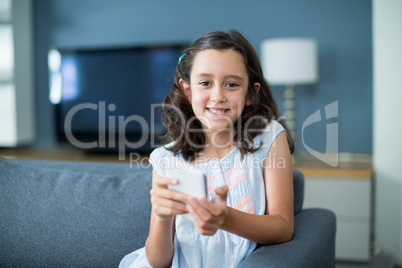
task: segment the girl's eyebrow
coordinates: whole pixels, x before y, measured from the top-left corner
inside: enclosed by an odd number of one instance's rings
[[[243,77],[242,77],[238,75],[228,75],[224,77],[226,78],[224,79],[233,78],[231,79],[236,79],[242,81],[244,80]],[[199,73],[201,74],[196,74],[197,79],[198,78],[203,77],[213,77],[213,75],[212,74],[204,73]]]

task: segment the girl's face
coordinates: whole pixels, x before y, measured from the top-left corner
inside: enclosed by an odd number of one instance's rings
[[[234,124],[240,116],[243,110],[245,105],[250,105],[251,101],[246,97],[249,83],[249,79],[242,55],[236,51],[229,49],[225,50],[207,49],[198,53],[194,59],[192,69],[190,76],[190,85],[180,79],[180,85],[191,103],[194,112],[196,116],[202,123],[204,130],[213,132],[216,131],[224,131],[235,130]],[[254,88],[258,94],[260,83],[255,83]]]

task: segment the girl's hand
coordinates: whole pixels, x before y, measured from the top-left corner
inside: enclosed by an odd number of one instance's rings
[[[204,197],[198,200],[193,197],[188,198],[188,202],[187,207],[189,211],[195,219],[195,225],[199,233],[203,235],[214,235],[219,228],[224,224],[226,217],[228,213],[228,207],[226,206],[226,202],[228,190],[228,187],[225,185],[216,189],[215,192],[216,194],[212,200],[213,201],[209,201]]]
[[[155,178],[150,194],[151,196],[152,210],[160,220],[171,220],[175,215],[187,213],[189,212],[184,202],[189,198],[189,195],[179,192],[174,190],[168,189],[168,185],[175,185],[179,183],[178,180],[159,176],[156,172],[155,174]]]

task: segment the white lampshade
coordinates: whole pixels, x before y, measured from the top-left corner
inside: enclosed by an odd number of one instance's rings
[[[307,38],[284,38],[282,39],[272,39],[264,40],[261,45],[262,53],[262,66],[265,78],[273,85],[307,84],[316,82],[318,79],[318,66],[317,45],[315,40]]]
[[[9,21],[11,18],[11,0],[0,0],[0,20],[7,21]]]

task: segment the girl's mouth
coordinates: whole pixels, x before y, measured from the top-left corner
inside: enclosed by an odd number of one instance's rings
[[[221,116],[226,115],[229,111],[229,109],[221,109],[207,108],[208,111],[214,115]]]

